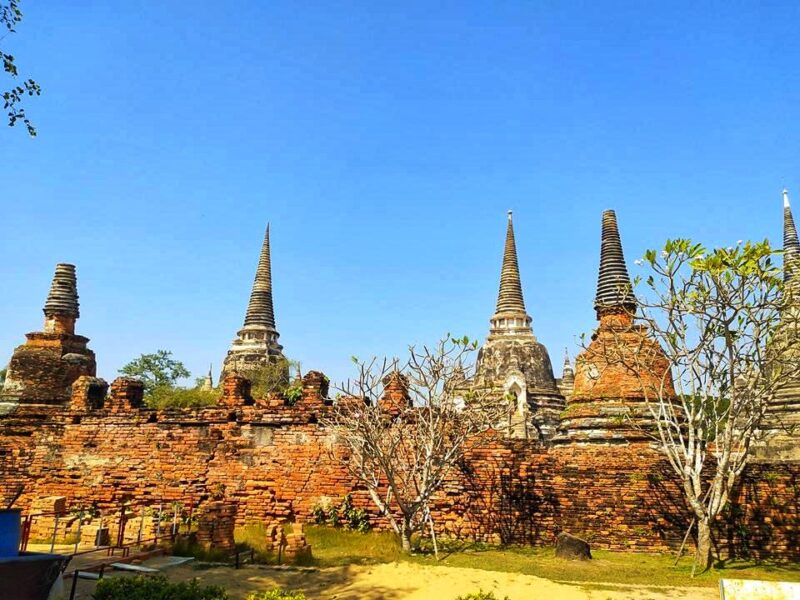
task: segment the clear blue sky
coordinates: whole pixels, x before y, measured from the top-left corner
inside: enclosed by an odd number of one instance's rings
[[[506,215],[513,208],[525,298],[537,335],[549,348],[558,375],[564,346],[576,347],[576,336],[592,328],[601,210],[616,208],[629,265],[647,249],[678,235],[725,246],[750,237],[780,240],[782,187],[788,186],[800,207],[800,3],[640,3],[574,2],[102,2],[24,1],[25,20],[2,46],[16,55],[22,74],[38,79],[44,95],[27,103],[41,136],[32,141],[22,130],[0,129],[4,170],[0,243],[0,361],[7,360],[26,332],[41,329],[43,304],[56,262],[77,264],[82,315],[77,327],[98,355],[99,375],[111,380],[121,365],[143,352],[168,348],[198,376],[213,362],[215,374],[243,318],[265,224],[271,221],[276,315],[286,354],[337,379],[351,374],[350,355],[397,354],[409,343],[432,341],[448,331],[484,340],[496,299]]]

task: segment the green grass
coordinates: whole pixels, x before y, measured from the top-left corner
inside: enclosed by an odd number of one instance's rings
[[[220,549],[206,549],[199,545],[188,541],[184,538],[178,538],[172,546],[171,551],[173,555],[180,556],[192,556],[199,561],[210,562],[231,562],[231,552]]]
[[[428,551],[408,556],[403,554],[394,535],[384,532],[359,533],[320,526],[306,526],[305,531],[308,542],[312,545],[313,564],[322,567],[355,564],[373,564],[406,560],[417,564],[472,568],[493,571],[528,574],[562,582],[580,582],[590,586],[605,583],[622,583],[656,587],[671,586],[693,586],[716,587],[720,578],[800,581],[800,564],[756,563],[752,561],[737,561],[728,563],[696,577],[691,578],[692,559],[686,556],[674,567],[674,555],[593,550],[594,559],[588,562],[566,561],[555,557],[553,548],[509,547],[495,547],[477,544],[441,544],[449,548],[438,561]]]
[[[800,564],[779,565],[773,564],[758,564],[743,561],[729,564],[722,568],[716,568],[695,577],[691,577],[692,560],[688,557],[683,558],[677,566],[673,566],[674,557],[670,555],[593,550],[593,560],[588,562],[566,561],[556,558],[552,548],[509,547],[474,551],[466,550],[448,555],[438,562],[431,556],[414,557],[415,562],[535,575],[555,581],[591,583],[624,583],[657,587],[668,586],[695,586],[716,587],[720,578],[731,578],[800,581]]]
[[[304,530],[308,543],[312,545],[313,559],[301,559],[297,564],[324,567],[357,564],[373,564],[397,561],[403,559],[403,553],[393,534],[382,532],[359,533],[322,526],[306,526]],[[278,563],[277,553],[267,550],[266,539],[266,528],[261,524],[250,524],[235,530],[235,539],[238,549],[242,551],[251,549],[255,551],[256,562],[268,564]],[[291,533],[291,525],[285,525],[286,533]]]
[[[305,530],[307,542],[312,545],[312,552],[315,559],[320,566],[340,566],[352,564],[370,564],[394,562],[405,558],[401,548],[394,534],[387,532],[371,532],[363,533],[338,529],[322,526],[307,526]]]
[[[76,532],[64,535],[56,536],[55,543],[57,545],[73,545],[80,540]],[[51,544],[53,540],[52,535],[45,537],[32,537],[27,540],[29,544]]]

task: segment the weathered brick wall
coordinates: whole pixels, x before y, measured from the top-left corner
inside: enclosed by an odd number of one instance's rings
[[[345,470],[332,458],[333,436],[316,423],[326,406],[311,384],[295,407],[274,398],[199,410],[156,411],[132,408],[122,412],[116,402],[98,410],[57,407],[20,406],[15,412],[0,417],[0,498],[11,498],[21,484],[26,487],[17,505],[29,510],[37,497],[66,496],[73,505],[95,504],[101,508],[112,508],[128,498],[142,504],[189,500],[200,509],[217,500],[236,507],[236,523],[282,520],[311,522],[311,509],[324,497],[337,499],[352,491],[355,504],[373,510],[365,491],[356,489]],[[566,530],[589,538],[596,547],[650,551],[665,550],[679,545],[689,521],[668,466],[648,446],[562,446],[547,450],[531,442],[486,439],[471,451],[459,473],[450,480],[437,501],[436,524],[446,534],[509,543],[550,543],[557,531]],[[757,464],[748,470],[732,504],[728,520],[717,529],[720,542],[736,551],[800,559],[800,464]]]

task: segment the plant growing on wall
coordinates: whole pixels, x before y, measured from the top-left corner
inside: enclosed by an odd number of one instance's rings
[[[298,380],[294,382],[285,389],[283,393],[289,406],[293,406],[302,398],[303,392],[303,386],[302,381]]]
[[[172,358],[172,351],[158,350],[156,352],[142,355],[128,363],[119,370],[121,374],[139,379],[143,382],[146,396],[152,396],[159,390],[175,388],[178,380],[190,377],[190,373],[182,363]]]
[[[712,563],[711,525],[728,503],[731,490],[749,460],[760,435],[763,417],[777,390],[797,367],[797,313],[784,296],[780,272],[773,260],[776,253],[766,241],[710,250],[687,239],[668,240],[662,251],[648,250],[643,262],[651,273],[637,280],[638,309],[633,309],[634,326],[641,326],[660,344],[668,364],[653,360],[653,347],[645,344],[645,336],[639,349],[619,351],[624,345],[607,344],[604,358],[609,364],[620,363],[639,376],[647,409],[656,427],[650,432],[677,475],[696,530],[696,566],[706,571]]]
[[[466,338],[454,340],[449,335],[432,347],[409,348],[409,355],[401,366],[399,359],[360,361],[354,358],[357,369],[356,378],[341,385],[342,395],[334,405],[333,410],[320,421],[332,429],[338,441],[333,450],[358,482],[366,488],[373,502],[400,538],[404,551],[411,551],[413,534],[429,531],[437,551],[431,507],[432,500],[461,459],[470,440],[496,423],[503,407],[489,407],[480,393],[459,388],[472,373],[474,366],[472,357],[478,345]],[[383,402],[386,389],[389,385],[396,394],[398,381],[403,383],[405,398],[401,401]]]
[[[251,381],[251,392],[254,398],[263,398],[272,393],[285,393],[290,386],[290,373],[293,367],[299,371],[300,367],[299,362],[291,360],[281,357],[262,366],[256,369],[248,370],[246,374],[247,378]]]
[[[151,407],[160,409],[177,408],[194,408],[206,406],[211,406],[217,403],[221,395],[221,391],[217,390],[204,390],[195,388],[167,387],[162,386],[157,388],[150,394],[145,397],[146,404]]]

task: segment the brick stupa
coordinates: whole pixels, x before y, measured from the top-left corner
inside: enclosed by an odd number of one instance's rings
[[[625,262],[614,210],[606,210],[602,218],[601,255],[595,307],[599,325],[589,345],[576,359],[574,387],[562,417],[559,434],[555,440],[560,443],[600,443],[613,444],[651,441],[655,426],[645,402],[644,386],[657,386],[668,369],[668,362],[659,345],[649,336],[647,327],[634,322],[638,304],[633,292]],[[667,394],[674,395],[671,379],[666,377]],[[631,367],[633,363],[642,365],[638,372]]]
[[[785,384],[776,393],[774,398],[766,410],[763,429],[770,435],[765,446],[757,449],[756,453],[759,458],[800,460],[800,377],[795,373],[790,373]],[[800,244],[789,201],[788,191],[783,190],[783,246],[785,305],[777,336],[791,336],[795,339],[800,333],[798,326],[800,319]],[[798,358],[796,349],[783,338],[786,356],[786,368],[794,372]]]
[[[490,332],[478,355],[473,385],[486,391],[488,397],[501,402],[508,402],[508,421],[505,425],[513,437],[548,439],[554,434],[560,413],[564,407],[564,399],[557,386],[548,352],[544,345],[539,343],[532,330],[532,320],[525,308],[518,263],[511,210],[509,211],[499,290],[495,313],[490,320]]]
[[[62,404],[69,401],[73,382],[82,376],[94,377],[96,373],[95,354],[87,348],[88,338],[75,334],[75,324],[80,315],[79,308],[75,266],[70,264],[58,264],[44,308],[45,319],[43,331],[26,334],[27,342],[16,348],[9,363],[5,384],[0,397],[3,401],[27,404]]]
[[[242,329],[238,330],[237,337],[232,343],[223,365],[220,382],[230,373],[238,373],[244,375],[277,360],[283,358],[282,347],[278,342],[279,335],[276,326],[273,304],[270,245],[270,229],[267,225],[261,252],[258,263],[254,282]]]

